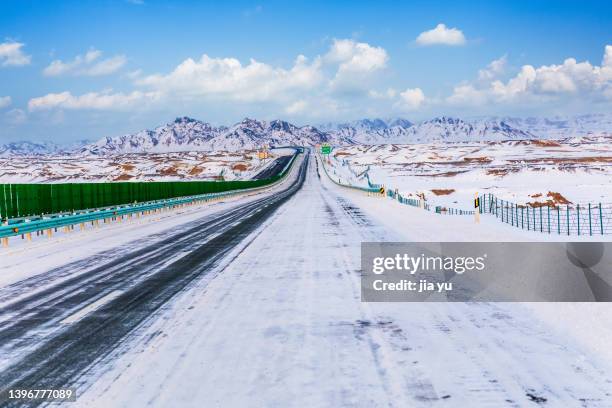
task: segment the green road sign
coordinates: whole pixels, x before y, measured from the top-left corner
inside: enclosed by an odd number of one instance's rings
[[[331,152],[331,146],[327,145],[323,145],[322,147],[321,145],[321,153],[324,154],[330,154]]]

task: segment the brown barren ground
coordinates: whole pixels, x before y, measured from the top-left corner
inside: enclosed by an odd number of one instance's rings
[[[547,194],[548,199],[546,201],[542,202],[539,201],[529,202],[526,204],[533,208],[546,207],[556,208],[560,205],[566,205],[572,203],[558,192],[550,192],[550,190]],[[541,197],[541,194],[535,194],[530,197]]]
[[[431,192],[437,196],[445,195],[449,195],[456,191],[454,190],[456,189],[432,189]]]
[[[232,170],[237,171],[246,171],[248,169],[247,165],[240,163],[239,164],[235,164],[232,168]]]

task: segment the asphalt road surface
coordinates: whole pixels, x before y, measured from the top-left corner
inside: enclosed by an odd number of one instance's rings
[[[269,166],[253,177],[254,180],[269,178],[274,176],[280,173],[286,166],[293,156],[282,156],[274,160],[273,164]]]
[[[4,354],[19,355],[20,359],[0,372],[1,389],[16,388],[58,389],[67,386],[84,370],[119,344],[126,335],[173,297],[209,271],[245,237],[252,232],[302,187],[308,162],[306,156],[293,183],[284,190],[223,213],[196,224],[191,229],[103,264],[33,295],[23,298],[0,309],[0,346]],[[111,299],[98,309],[73,322],[67,317],[69,324],[56,324],[69,311],[81,310],[99,299]],[[75,264],[49,271],[48,276],[61,275],[74,271]],[[279,159],[274,169],[288,162],[288,157]],[[20,404],[4,401],[1,406],[20,406]],[[84,267],[97,260],[90,259],[79,264]]]

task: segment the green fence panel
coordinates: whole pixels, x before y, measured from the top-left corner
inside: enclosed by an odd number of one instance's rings
[[[92,208],[98,208],[132,203],[158,200],[178,197],[221,192],[238,189],[260,187],[278,180],[281,176],[275,176],[269,179],[259,180],[229,181],[148,182],[71,183],[23,184],[0,184],[0,217],[3,219],[74,211]]]

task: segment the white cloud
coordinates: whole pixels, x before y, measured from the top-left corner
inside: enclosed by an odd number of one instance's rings
[[[488,68],[479,72],[479,81],[472,83],[463,83],[456,86],[452,95],[446,99],[450,104],[460,104],[481,105],[493,102],[526,102],[531,101],[540,102],[580,96],[581,100],[598,100],[612,97],[612,46],[606,45],[601,67],[594,65],[587,61],[578,62],[573,58],[568,58],[561,64],[545,65],[538,67],[530,65],[524,65],[516,75],[505,82],[496,78],[499,70],[505,63],[501,64],[501,59],[492,62]]]
[[[101,51],[95,49],[91,49],[84,55],[77,55],[73,60],[66,62],[59,60],[55,60],[42,71],[45,76],[57,76],[69,74],[73,75],[96,76],[109,75],[121,69],[127,63],[127,59],[124,55],[119,55],[103,60],[98,60],[102,55]]]
[[[306,57],[301,55],[297,57],[292,68],[286,69],[276,67],[251,59],[248,64],[242,65],[240,61],[234,58],[212,58],[205,54],[199,60],[187,59],[177,66],[173,71],[166,75],[158,74],[145,77],[136,81],[139,85],[144,86],[169,95],[176,95],[186,97],[206,97],[249,102],[285,99],[293,92],[302,92],[310,90],[321,82],[322,78],[320,58],[315,59],[311,64]]]
[[[155,92],[144,93],[139,91],[134,91],[128,94],[122,93],[112,93],[109,91],[99,93],[97,92],[92,92],[77,96],[73,96],[69,91],[59,93],[51,93],[44,96],[30,99],[28,103],[28,110],[33,111],[56,109],[70,109],[75,110],[79,109],[98,110],[119,110],[131,108],[156,101],[159,100],[159,94]]]
[[[235,58],[217,58],[204,54],[198,59],[186,59],[169,72],[143,76],[140,72],[131,76],[135,84],[143,89],[157,91],[168,100],[185,100],[191,103],[222,102],[235,102],[248,103],[259,102],[274,105],[290,114],[314,115],[319,109],[323,99],[327,100],[326,105],[336,107],[340,105],[330,101],[337,97],[342,98],[356,90],[363,96],[367,96],[369,80],[373,78],[373,74],[386,66],[388,58],[386,51],[382,48],[372,46],[363,42],[335,39],[325,54],[310,59],[300,54],[289,68],[272,65],[252,59],[245,64]]]
[[[478,77],[479,81],[490,81],[497,78],[504,73],[506,68],[507,62],[507,56],[505,55],[497,59],[492,61],[486,68],[479,70]]]
[[[22,49],[24,45],[23,43],[15,42],[7,42],[3,43],[0,43],[0,66],[21,66],[30,64],[31,60],[31,56],[24,54]]]
[[[334,112],[356,109],[371,101],[368,97],[370,82],[376,79],[375,74],[386,66],[388,58],[386,51],[382,48],[351,40],[334,40],[326,52],[311,59],[299,54],[288,68],[253,60],[242,62],[235,58],[216,58],[205,54],[198,58],[188,58],[169,71],[147,75],[139,70],[123,74],[138,88],[136,92],[128,93],[94,92],[78,96],[68,92],[54,93],[31,99],[28,106],[31,111],[50,109],[121,109],[128,106],[141,106],[143,101],[154,98],[157,102],[154,106],[185,104],[242,106],[237,103],[251,103],[259,112],[269,109],[305,117],[319,117],[332,116]],[[58,61],[47,67],[46,75],[81,74],[86,69],[91,75],[93,66],[101,62],[100,52],[96,50],[91,51],[68,62]],[[398,97],[398,93],[391,88],[379,95],[389,107]],[[373,90],[369,96],[377,97],[377,93]]]
[[[447,28],[445,24],[440,23],[433,29],[420,33],[416,39],[416,43],[421,46],[438,45],[443,45],[458,46],[463,45],[467,42],[462,31],[456,28]]]
[[[335,39],[329,51],[325,57],[327,61],[332,62],[339,63],[338,73],[349,72],[372,72],[384,68],[388,60],[388,56],[386,50],[380,47],[375,47],[365,43],[359,43],[349,39]]]
[[[330,91],[342,94],[351,94],[360,93],[367,94],[369,88],[373,85],[372,81],[376,78],[376,74],[381,70],[385,68],[389,59],[388,55],[385,49],[349,39],[335,39],[332,44],[329,51],[322,58],[326,67],[332,67],[336,69],[335,75],[328,82]]]
[[[412,89],[409,88],[399,94],[399,100],[396,105],[401,108],[407,110],[416,110],[422,105],[425,100],[425,96],[423,92],[420,88],[416,88]]]
[[[604,57],[602,63],[603,66],[610,68],[612,68],[612,45],[606,45],[604,53]]]
[[[12,102],[12,100],[10,96],[3,96],[5,97],[0,97],[0,109],[3,108],[10,106],[10,105]]]

